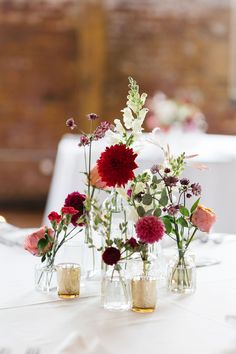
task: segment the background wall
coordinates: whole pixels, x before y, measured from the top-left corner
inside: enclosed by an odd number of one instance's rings
[[[0,2],[0,165],[0,209],[21,206],[43,209],[49,186],[57,145],[62,135],[66,133],[65,120],[72,116],[80,121],[80,128],[86,130],[85,114],[96,111],[103,119],[112,120],[120,115],[120,110],[125,106],[127,89],[127,78],[130,74],[140,83],[141,89],[151,95],[160,90],[172,97],[181,94],[188,94],[201,108],[207,117],[210,133],[236,134],[236,112],[234,104],[230,99],[229,86],[230,49],[232,37],[231,22],[232,12],[228,1],[212,0],[128,0],[88,0],[66,1],[6,0]]]

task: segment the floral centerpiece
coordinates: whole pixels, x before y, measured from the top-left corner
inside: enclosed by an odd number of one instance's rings
[[[24,248],[35,256],[40,257],[42,265],[36,267],[35,276],[35,285],[37,289],[43,292],[50,292],[55,286],[55,281],[54,277],[55,269],[55,258],[63,244],[74,237],[82,231],[82,227],[84,224],[83,208],[79,210],[76,209],[72,206],[65,206],[61,210],[60,214],[54,211],[49,214],[48,218],[51,224],[51,227],[44,226],[38,230],[27,236],[24,242]],[[71,199],[71,195],[69,195],[64,203],[67,204]],[[85,197],[79,195],[80,202]]]
[[[184,99],[173,99],[167,98],[166,94],[160,93],[156,93],[150,101],[149,99],[150,115],[147,120],[147,127],[151,130],[159,126],[163,131],[168,131],[173,128],[177,128],[183,131],[188,132],[203,131],[203,132],[207,129],[207,125],[206,120],[203,114],[198,107],[194,105],[191,101]]]
[[[169,148],[165,151],[165,159],[163,163],[152,166],[150,170],[143,173],[135,177],[130,186],[129,196],[128,200],[140,219],[136,225],[136,229],[137,235],[139,222],[145,218],[151,218],[155,216],[163,221],[165,228],[165,233],[176,243],[177,249],[177,257],[173,264],[169,267],[168,282],[169,290],[176,292],[191,292],[195,290],[195,269],[193,263],[193,258],[187,257],[188,249],[195,236],[197,230],[204,232],[209,232],[211,227],[216,219],[215,213],[210,209],[200,205],[201,187],[198,183],[192,183],[186,178],[181,177],[184,170],[187,158],[184,153],[175,158],[170,155]],[[198,198],[192,203],[190,202],[193,197]]]

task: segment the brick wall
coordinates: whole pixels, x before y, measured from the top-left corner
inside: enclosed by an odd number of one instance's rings
[[[45,199],[50,181],[50,161],[54,159],[57,144],[62,134],[66,133],[65,122],[66,118],[72,116],[79,118],[81,128],[86,130],[85,114],[94,111],[101,115],[104,119],[113,119],[120,115],[120,110],[124,107],[127,89],[127,76],[132,75],[150,96],[158,89],[171,96],[189,92],[204,111],[209,123],[209,132],[232,134],[236,133],[235,107],[230,103],[228,90],[230,9],[228,1],[212,0],[182,0],[177,2],[172,0],[114,0],[46,1],[6,0],[0,2],[0,43],[1,49],[0,68],[0,206],[8,201],[40,201]]]

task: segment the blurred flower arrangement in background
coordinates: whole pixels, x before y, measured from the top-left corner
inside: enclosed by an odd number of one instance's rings
[[[177,128],[185,132],[205,132],[207,129],[207,123],[204,115],[198,107],[192,102],[188,99],[171,99],[167,97],[164,93],[158,91],[153,97],[148,100],[148,105],[150,109],[150,114],[146,122],[147,127],[151,130],[159,126],[163,131],[169,131]]]

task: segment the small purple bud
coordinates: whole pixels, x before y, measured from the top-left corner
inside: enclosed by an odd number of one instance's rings
[[[98,115],[94,113],[91,113],[87,115],[88,120],[94,120],[99,119],[99,116]]]
[[[72,130],[77,127],[77,126],[73,118],[69,118],[68,120],[67,118],[66,125],[66,126],[70,128]]]

